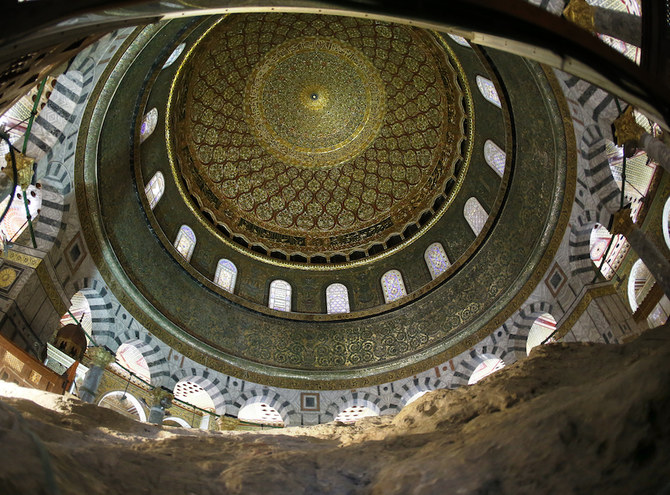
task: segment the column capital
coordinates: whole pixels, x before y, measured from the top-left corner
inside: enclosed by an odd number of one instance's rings
[[[632,106],[628,106],[626,109],[613,123],[615,131],[616,143],[619,146],[631,146],[635,148],[641,147],[641,139],[646,131],[635,119]]]
[[[616,212],[613,217],[612,225],[610,229],[611,234],[614,235],[621,234],[628,238],[633,230],[636,228],[632,220],[631,215],[631,211],[630,207],[626,207]]]
[[[563,11],[563,15],[566,19],[580,27],[592,33],[595,33],[595,8],[587,3],[586,0],[570,0],[568,4]]]
[[[161,387],[156,387],[151,391],[152,401],[152,406],[156,407],[160,407],[164,409],[168,407],[171,403],[175,396],[172,393]]]
[[[94,365],[104,369],[107,365],[115,361],[115,356],[109,352],[106,348],[102,347],[91,347],[86,351],[89,357]]]
[[[26,190],[32,181],[34,159],[29,157],[18,151],[14,151],[17,173],[16,183],[20,186],[22,190]],[[14,176],[13,169],[11,165],[11,151],[5,155],[6,164],[1,170],[12,180],[14,180]]]

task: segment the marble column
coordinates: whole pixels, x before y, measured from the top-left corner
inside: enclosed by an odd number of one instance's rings
[[[166,413],[166,410],[171,404],[174,397],[172,393],[160,387],[157,387],[152,390],[152,402],[149,415],[148,422],[161,425]]]
[[[106,366],[115,360],[115,357],[103,347],[88,348],[87,353],[91,359],[92,364],[85,376],[82,386],[79,391],[79,397],[83,402],[94,403],[99,385]]]
[[[590,5],[584,0],[570,0],[563,12],[563,16],[568,20],[590,32],[604,34],[636,46],[641,46],[641,34],[642,28],[641,21],[641,17],[631,14],[601,7]]]

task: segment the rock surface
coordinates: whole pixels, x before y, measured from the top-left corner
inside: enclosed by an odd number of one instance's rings
[[[605,494],[670,494],[670,326],[649,331],[627,345],[555,344],[535,349],[531,356],[471,387],[431,392],[404,408],[398,415],[363,419],[352,426],[332,424],[267,432],[206,432],[150,425],[133,421],[112,411],[69,398],[0,383],[0,436],[3,454],[0,469],[0,494],[173,494],[527,494]]]

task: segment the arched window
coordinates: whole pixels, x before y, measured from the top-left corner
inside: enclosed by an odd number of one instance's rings
[[[501,103],[498,94],[492,81],[482,76],[476,75],[476,81],[477,85],[481,93],[486,100],[498,107],[501,108]]]
[[[216,284],[228,292],[233,293],[235,285],[237,273],[237,268],[232,262],[226,259],[220,259],[217,265],[214,282]]]
[[[292,289],[290,284],[283,280],[278,280],[271,281],[269,292],[269,300],[268,305],[270,309],[274,309],[280,311],[291,312],[291,295]]]
[[[343,284],[335,283],[327,287],[326,292],[327,314],[343,313],[350,313],[350,308],[347,288]]]
[[[471,196],[466,202],[464,206],[464,215],[473,232],[477,235],[481,232],[488,218],[488,215],[477,199]]]
[[[381,283],[385,301],[386,303],[390,303],[407,295],[402,276],[398,270],[390,270],[383,275],[381,279]]]
[[[141,125],[140,130],[140,142],[144,141],[152,134],[155,129],[158,119],[158,110],[154,107],[146,114]]]
[[[491,140],[487,140],[484,145],[484,155],[487,163],[498,175],[502,177],[505,169],[506,153],[496,144]]]
[[[158,170],[145,186],[145,193],[150,205],[150,210],[154,208],[162,196],[164,191],[165,186],[163,173]]]
[[[447,33],[449,37],[453,40],[458,44],[462,46],[470,48],[470,44],[469,43],[465,38],[455,34]]]
[[[196,244],[196,237],[194,233],[191,228],[183,224],[180,229],[176,239],[174,245],[177,250],[186,260],[186,261],[190,261],[192,255]]]
[[[446,271],[450,265],[449,260],[444,249],[440,243],[437,242],[429,245],[424,254],[424,258],[432,278],[433,280],[442,273]]]
[[[179,57],[183,51],[185,47],[185,43],[180,43],[174,50],[164,64],[162,68],[163,69],[167,68],[168,67],[174,63]]]
[[[662,223],[662,227],[664,239],[666,243],[666,245],[670,250],[670,196],[664,206],[663,212]]]
[[[529,354],[532,348],[542,344],[546,340],[556,331],[556,321],[550,313],[544,313],[535,320],[530,329],[527,339],[526,348],[527,354]]]

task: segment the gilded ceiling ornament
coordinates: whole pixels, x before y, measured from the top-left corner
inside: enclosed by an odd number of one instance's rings
[[[9,287],[13,284],[16,279],[16,270],[7,267],[0,270],[0,288],[5,288]]]
[[[636,148],[640,146],[640,141],[642,136],[646,131],[636,120],[634,115],[632,106],[628,106],[624,112],[615,120],[613,124],[615,129],[616,144],[619,146],[626,146]]]
[[[94,365],[99,367],[104,368],[109,364],[115,361],[115,356],[109,352],[106,348],[102,347],[89,347],[86,352],[88,356],[91,360]]]
[[[436,218],[449,207],[444,185],[454,177],[454,163],[469,161],[469,146],[460,146],[467,138],[463,129],[471,128],[461,103],[466,92],[461,86],[458,73],[437,36],[403,26],[336,16],[325,22],[317,16],[299,15],[290,17],[267,14],[222,22],[187,55],[173,86],[178,89],[171,95],[168,133],[179,171],[191,195],[236,239],[287,255],[347,257],[385,242],[393,235],[401,236],[409,224],[419,225],[420,217],[437,202]]]
[[[16,181],[22,190],[26,190],[31,183],[33,175],[33,169],[34,159],[27,156],[15,150],[14,154],[16,163],[16,167],[18,175]],[[14,173],[11,164],[11,153],[5,154],[6,166],[1,169],[11,180],[14,180]]]
[[[563,11],[563,15],[566,19],[584,29],[592,33],[595,33],[595,22],[594,18],[595,8],[587,3],[586,0],[570,0],[570,1]]]
[[[613,216],[612,225],[610,231],[614,235],[621,234],[628,238],[635,227],[631,217],[631,211],[630,207],[626,207],[617,211]]]
[[[151,392],[152,402],[151,406],[166,408],[170,405],[174,398],[174,395],[170,392],[160,387],[155,387]]]

